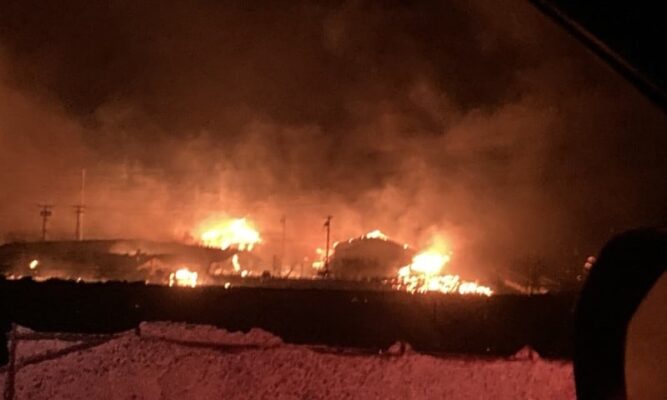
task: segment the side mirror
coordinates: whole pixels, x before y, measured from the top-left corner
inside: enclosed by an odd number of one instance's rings
[[[630,399],[635,400],[667,398],[667,274],[664,273],[667,265],[667,231],[652,229],[627,232],[614,238],[604,247],[591,270],[580,296],[575,316],[575,344],[574,367],[577,395],[578,399]]]

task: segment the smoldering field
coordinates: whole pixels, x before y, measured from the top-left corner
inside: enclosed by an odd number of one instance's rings
[[[0,229],[6,239],[38,237],[38,203],[55,203],[51,237],[72,237],[74,228],[73,205],[79,201],[80,168],[87,168],[85,237],[131,237],[171,240],[185,240],[201,223],[218,216],[248,216],[263,234],[266,253],[278,252],[281,216],[287,216],[287,258],[294,260],[312,255],[315,247],[323,245],[322,218],[331,214],[333,240],[343,240],[376,229],[419,248],[437,234],[445,238],[453,253],[451,268],[479,275],[510,269],[527,259],[539,259],[553,271],[579,267],[612,233],[639,225],[664,224],[666,117],[622,79],[530,5],[519,1],[422,3],[417,5],[355,1],[314,5],[301,1],[287,5],[199,2],[66,2],[6,1],[0,10]]]

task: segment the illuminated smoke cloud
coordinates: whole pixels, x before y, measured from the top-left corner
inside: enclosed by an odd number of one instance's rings
[[[195,3],[135,2],[43,4],[36,1],[7,2],[0,6],[0,135],[0,227],[5,238],[35,237],[39,224],[36,203],[55,203],[52,233],[60,237],[72,236],[80,167],[88,169],[86,229],[87,237],[138,237],[169,240],[191,240],[200,223],[216,213],[257,222],[266,254],[280,253],[280,217],[287,216],[287,258],[298,261],[324,244],[323,217],[333,214],[332,235],[339,241],[379,228],[391,236],[421,247],[435,233],[445,234],[456,255],[450,269],[473,269],[490,275],[537,257],[553,270],[580,265],[611,233],[634,225],[665,222],[665,117],[622,80],[528,4],[515,1],[404,5],[353,1],[323,5],[300,2],[286,4],[227,4],[205,0]]]

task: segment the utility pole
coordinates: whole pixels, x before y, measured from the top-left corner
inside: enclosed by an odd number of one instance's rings
[[[53,205],[45,204],[40,204],[39,207],[41,208],[40,215],[42,218],[42,241],[46,241],[48,236],[48,221],[49,219],[52,215],[52,211]]]
[[[282,228],[281,246],[281,250],[279,264],[278,268],[279,268],[278,274],[281,275],[282,271],[282,267],[285,259],[285,253],[286,231],[286,217],[287,216],[283,215],[280,220]]]
[[[83,240],[83,219],[85,211],[85,207],[84,203],[85,197],[85,182],[86,170],[82,168],[81,173],[81,179],[80,200],[79,204],[73,206],[75,210],[76,216],[76,225],[75,236],[77,241]]]
[[[324,275],[327,276],[329,275],[329,265],[330,243],[330,234],[331,222],[332,216],[327,216],[324,226],[326,229],[326,246],[325,250],[324,269]]]

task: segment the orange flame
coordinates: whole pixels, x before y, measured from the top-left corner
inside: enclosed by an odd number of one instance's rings
[[[200,240],[203,245],[210,247],[217,247],[224,250],[232,247],[242,251],[246,250],[251,251],[255,245],[259,244],[262,240],[260,234],[253,225],[245,218],[229,219],[217,223],[204,229],[200,236]]]
[[[435,250],[428,250],[418,254],[413,257],[412,262],[409,267],[411,271],[431,276],[439,274],[443,268],[450,260],[450,255],[441,253]]]
[[[169,286],[177,286],[194,287],[197,285],[198,273],[190,270],[184,267],[179,269],[176,271],[171,273],[169,277]]]
[[[370,239],[378,239],[385,240],[385,241],[389,240],[388,236],[382,232],[378,229],[376,229],[364,235],[363,238]]]
[[[481,295],[490,296],[494,293],[488,286],[479,285],[475,282],[464,282],[459,285],[458,290],[459,294],[474,294]]]
[[[236,272],[240,272],[242,269],[238,258],[238,254],[234,254],[232,258],[232,263],[233,267]]]
[[[241,277],[246,277],[251,274],[249,270],[244,269],[240,262],[239,255],[240,254],[234,254],[232,257],[232,265],[234,269],[235,272],[241,275]]]
[[[324,269],[325,263],[326,252],[325,252],[324,248],[318,247],[315,251],[317,259],[313,261],[311,265],[313,269],[320,270]],[[333,257],[332,256],[334,252],[334,249],[331,249],[330,249],[329,253],[329,257]],[[337,243],[335,243],[334,246],[335,247]]]
[[[443,268],[448,264],[451,259],[451,253],[447,253],[443,250],[444,246],[440,240],[434,240],[434,244],[428,249],[414,256],[411,263],[401,268],[398,273],[398,283],[397,288],[406,290],[412,293],[419,293],[434,292],[449,293],[470,294],[490,296],[494,293],[489,287],[480,285],[475,282],[463,281],[459,275],[449,274],[442,274]]]

